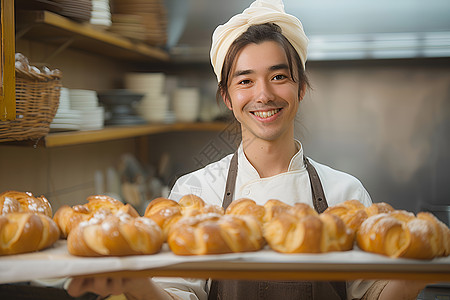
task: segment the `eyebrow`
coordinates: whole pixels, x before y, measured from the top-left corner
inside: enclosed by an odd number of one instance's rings
[[[283,63],[281,64],[275,65],[270,67],[269,70],[273,71],[274,70],[280,70],[285,69],[285,70],[289,69],[288,65]]]
[[[271,66],[267,69],[270,71],[283,70],[288,70],[289,68],[287,64],[281,63],[283,64],[279,64]],[[254,70],[250,69],[246,69],[248,70],[239,70],[235,72],[234,71],[233,78],[240,76],[254,73]]]

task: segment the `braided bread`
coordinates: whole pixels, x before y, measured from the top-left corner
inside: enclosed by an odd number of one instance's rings
[[[126,213],[134,217],[138,217],[139,215],[137,211],[129,204],[124,204],[118,200],[108,196],[102,195],[94,195],[87,198],[88,202],[82,205],[76,205],[72,207],[65,205],[60,207],[56,212],[53,219],[56,222],[60,229],[62,238],[66,238],[72,229],[77,226],[81,222],[86,221],[99,214],[114,214],[119,212]]]
[[[449,228],[430,213],[420,212],[416,216],[412,213],[401,210],[396,210],[389,213],[384,213],[372,216],[366,219],[362,224],[357,234],[357,243],[360,248],[365,251],[376,253],[391,257],[398,257],[418,259],[430,259],[442,256],[448,256],[450,253],[450,232]]]
[[[269,221],[277,214],[290,209],[293,207],[281,201],[273,199],[269,200],[263,205],[258,205],[254,200],[246,198],[242,198],[232,201],[226,210],[225,214],[236,215],[251,215],[255,217],[262,223]]]
[[[263,232],[264,238],[272,249],[278,252],[285,253],[320,253],[334,251],[345,251],[353,249],[354,235],[354,231],[346,226],[344,222],[337,216],[332,214],[319,214],[307,204],[297,203],[291,209],[279,211],[268,221],[264,223]]]
[[[157,223],[163,231],[166,240],[171,227],[183,217],[194,216],[200,214],[214,213],[223,214],[223,208],[215,205],[207,205],[201,198],[194,195],[186,195],[181,198],[179,202],[165,198],[156,198],[149,203],[145,211],[144,216],[151,219]]]
[[[256,251],[261,249],[264,243],[260,224],[258,220],[251,216],[224,215],[213,213],[208,213],[183,218],[173,226],[169,233],[167,242],[173,253],[177,255],[193,255],[222,254],[227,253]]]
[[[377,214],[390,212],[394,210],[391,205],[383,202],[379,203],[374,203],[369,207],[365,207],[362,203],[357,200],[349,200],[328,208],[327,208],[324,213],[330,213],[339,216],[346,224],[349,227],[356,232],[357,232],[361,224],[369,217]]]
[[[53,220],[45,214],[28,212],[12,212],[4,215],[0,215],[0,255],[4,255],[24,253],[42,250],[49,247],[59,239],[59,229]]]
[[[38,197],[34,197],[32,193],[28,192],[7,191],[0,194],[0,214],[4,215],[5,214],[13,212],[30,212],[41,213],[51,218],[52,216],[52,211],[51,206],[47,199],[43,196]]]
[[[82,222],[69,233],[67,240],[68,251],[73,255],[94,257],[99,256],[120,256],[146,254],[153,254],[159,252],[163,243],[163,235],[161,230],[158,225],[148,218],[140,217],[133,217],[125,213],[119,213],[115,214],[98,214],[87,221]]]

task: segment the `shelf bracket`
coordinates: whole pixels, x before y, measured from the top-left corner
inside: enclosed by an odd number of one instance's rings
[[[49,55],[44,59],[45,62],[49,62],[50,61],[60,53],[70,46],[74,41],[75,41],[76,37],[72,37],[70,38],[58,47]]]
[[[20,39],[22,37],[29,31],[34,27],[34,24],[30,24],[32,25],[29,25],[25,27],[24,27],[16,32],[15,35],[16,41]]]

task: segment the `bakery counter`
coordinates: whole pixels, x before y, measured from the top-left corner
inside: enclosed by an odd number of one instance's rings
[[[66,240],[60,240],[51,248],[38,252],[0,257],[0,283],[7,283],[38,279],[87,275],[134,276],[158,276],[227,279],[306,280],[342,280],[365,279],[398,279],[421,280],[450,282],[450,257],[438,258],[431,260],[394,259],[361,251],[357,249],[351,251],[320,254],[283,254],[277,253],[267,248],[257,252],[196,256],[177,256],[172,253],[165,244],[161,252],[154,255],[146,255],[122,257],[103,257],[97,258],[72,256],[67,252]]]

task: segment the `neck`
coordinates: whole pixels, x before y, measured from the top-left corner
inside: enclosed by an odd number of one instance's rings
[[[287,171],[291,160],[298,150],[295,142],[293,136],[288,138],[271,141],[256,139],[246,142],[246,139],[243,139],[243,148],[246,156],[249,161],[257,171],[261,178],[270,177]]]

